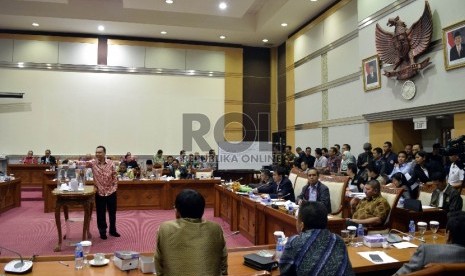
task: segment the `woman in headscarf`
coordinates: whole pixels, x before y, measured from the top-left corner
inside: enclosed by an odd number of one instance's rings
[[[354,159],[352,154],[348,151],[344,151],[342,155],[342,159],[340,168],[340,172],[342,173],[346,173],[347,171],[347,165],[351,163],[354,163]]]

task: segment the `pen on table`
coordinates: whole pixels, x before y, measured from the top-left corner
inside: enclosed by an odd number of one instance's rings
[[[59,263],[65,266],[69,267],[69,264],[65,263],[61,261],[59,261]]]

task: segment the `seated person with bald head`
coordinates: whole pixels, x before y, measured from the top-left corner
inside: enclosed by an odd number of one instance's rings
[[[297,204],[299,204],[303,201],[317,201],[323,203],[327,210],[327,213],[331,213],[331,204],[330,195],[328,187],[319,181],[319,171],[315,168],[309,168],[307,175],[307,184],[303,187],[301,192],[297,199]]]
[[[327,228],[328,219],[327,214],[327,209],[321,202],[311,202],[305,201],[300,206],[296,224],[298,234],[289,238],[279,262],[280,275],[300,275],[304,276],[311,275],[354,275],[345,244],[341,237],[335,234],[330,232]]]
[[[205,198],[198,192],[187,188],[178,194],[175,201],[176,220],[167,221],[162,223],[158,229],[157,240],[157,246],[155,256],[156,271],[158,276],[171,275],[206,275],[210,276],[228,275],[227,253],[226,244],[221,226],[214,222],[207,221],[202,219],[204,213],[205,203]]]
[[[365,186],[365,193],[366,197],[361,200],[355,197],[350,202],[352,213],[352,218],[347,218],[347,225],[355,225],[361,224],[367,226],[378,226],[384,224],[390,211],[390,206],[386,199],[381,196],[381,190],[380,183],[376,180],[370,180]]]

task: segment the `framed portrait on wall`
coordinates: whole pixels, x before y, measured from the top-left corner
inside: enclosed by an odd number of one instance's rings
[[[465,66],[465,20],[442,29],[443,31],[443,43],[444,61],[445,69],[449,70]]]
[[[363,83],[365,92],[370,90],[379,89],[381,86],[380,70],[379,61],[379,55],[375,55],[370,57],[363,60],[362,63],[362,71]]]

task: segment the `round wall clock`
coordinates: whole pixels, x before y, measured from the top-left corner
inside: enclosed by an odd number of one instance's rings
[[[401,88],[402,93],[403,94],[401,94],[404,99],[409,100],[413,99],[416,93],[416,87],[413,81],[407,80],[402,86],[402,90]]]

